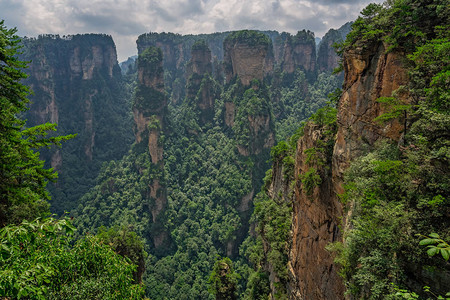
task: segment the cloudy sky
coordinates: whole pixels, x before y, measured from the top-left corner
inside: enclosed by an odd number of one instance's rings
[[[194,33],[208,33],[232,30],[246,29],[275,30],[295,33],[299,30],[308,29],[315,32],[316,37],[321,37],[331,28],[337,28],[358,16],[360,10],[371,2],[381,3],[381,0],[195,0],[50,0],[0,0],[0,19],[4,19],[7,27],[17,27],[19,35],[33,37],[40,34],[51,33],[60,35],[82,33],[104,33],[112,35],[117,47],[119,62],[137,53],[135,41],[140,34],[148,32],[174,32],[183,34]]]

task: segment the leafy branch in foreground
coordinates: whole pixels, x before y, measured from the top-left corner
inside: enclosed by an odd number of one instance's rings
[[[16,299],[24,298],[29,299],[141,299],[143,292],[142,287],[133,283],[133,273],[137,267],[130,263],[129,259],[122,257],[114,252],[109,245],[104,244],[98,237],[89,235],[73,243],[70,236],[75,229],[67,218],[59,220],[51,218],[41,220],[39,218],[33,221],[24,221],[19,225],[8,225],[0,230],[0,297]]]
[[[447,242],[440,238],[440,236],[436,233],[430,233],[430,235],[429,236],[419,235],[417,235],[424,238],[419,242],[419,245],[423,246],[427,246],[428,250],[427,249],[427,254],[431,257],[435,255],[440,253],[442,256],[444,260],[448,261],[450,257],[450,246]]]

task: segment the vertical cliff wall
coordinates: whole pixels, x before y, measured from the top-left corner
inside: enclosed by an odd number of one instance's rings
[[[46,161],[49,161],[51,166],[58,170],[59,176],[58,184],[49,186],[53,197],[52,208],[57,214],[74,207],[77,201],[92,185],[103,161],[120,158],[126,151],[131,141],[131,125],[126,114],[127,104],[114,43],[110,36],[104,35],[89,34],[64,37],[53,35],[40,36],[36,39],[23,39],[24,48],[23,59],[31,61],[27,71],[29,78],[25,81],[35,93],[30,97],[31,105],[26,117],[30,125],[52,122],[58,124],[58,134],[78,133],[78,137],[66,143],[64,148],[47,151],[43,151]]]
[[[300,68],[307,76],[307,78],[311,80],[316,78],[316,46],[313,32],[304,30],[298,32],[295,36],[287,35],[283,49],[283,53],[281,65],[281,70],[286,73],[290,74],[294,73],[296,69]]]
[[[269,93],[264,80],[273,70],[273,65],[272,46],[270,39],[264,34],[254,31],[243,30],[229,35],[224,42],[224,68],[227,84],[228,82],[231,97],[224,98],[224,119],[225,125],[233,128],[237,142],[237,147],[240,154],[244,156],[258,155],[268,151],[274,144],[274,127],[271,112]]]
[[[289,289],[292,299],[343,299],[344,286],[333,262],[333,256],[324,248],[330,243],[341,239],[339,228],[342,215],[342,207],[334,192],[332,177],[332,171],[329,167],[331,163],[331,150],[335,132],[334,125],[317,124],[317,122],[309,122],[304,129],[304,136],[298,141],[295,159],[295,178],[299,179],[295,182],[294,193],[292,227],[292,245],[289,251],[288,271],[290,276]]]
[[[376,101],[380,97],[389,97],[400,87],[408,83],[407,71],[402,65],[403,53],[392,52],[386,53],[386,46],[380,42],[363,49],[358,49],[344,53],[343,61],[345,73],[345,81],[343,87],[343,93],[339,101],[338,114],[338,128],[333,156],[333,173],[335,192],[343,193],[342,187],[343,173],[353,159],[369,149],[378,139],[385,138],[397,141],[401,138],[405,125],[397,119],[384,124],[374,121],[375,118],[386,112],[382,104]],[[409,95],[398,93],[397,97],[407,104]]]
[[[140,53],[145,49],[151,46],[157,47],[161,49],[163,54],[163,66],[165,74],[165,88],[174,103],[181,103],[181,101],[186,95],[185,87],[186,85],[186,67],[191,58],[191,49],[194,44],[200,40],[205,40],[211,52],[212,59],[218,61],[223,61],[223,41],[228,34],[228,32],[210,34],[190,35],[183,35],[171,33],[150,33],[140,35],[137,41],[138,52]],[[212,72],[214,76],[220,77],[221,73],[220,68],[214,68]]]
[[[401,139],[404,128],[403,122],[395,121],[382,124],[373,120],[385,112],[383,106],[376,101],[379,97],[388,97],[401,86],[407,84],[407,75],[402,63],[402,54],[394,52],[386,53],[386,48],[381,42],[364,48],[346,52],[344,56],[345,81],[342,95],[339,101],[337,116],[337,121],[330,122],[330,112],[320,111],[303,127],[303,135],[298,141],[295,156],[295,172],[292,198],[284,197],[292,201],[293,212],[292,216],[291,239],[285,244],[289,247],[288,271],[289,279],[286,285],[290,299],[344,299],[344,285],[337,273],[337,268],[333,261],[333,254],[324,249],[327,244],[342,239],[339,227],[345,225],[345,217],[338,195],[343,193],[343,175],[352,160],[371,148],[378,139],[387,138],[396,141]],[[278,201],[272,190],[287,193],[281,187],[290,185],[279,180],[280,164],[274,164],[272,174],[272,187],[268,194],[274,201]],[[407,102],[408,95],[398,93],[398,97]],[[273,286],[272,295],[277,291]],[[266,269],[272,274],[270,266]],[[276,275],[271,279],[276,281]]]
[[[212,64],[211,51],[204,40],[200,40],[192,46],[191,54],[191,58],[187,66],[187,70],[186,74],[187,80],[187,87],[186,98],[189,105],[195,105],[200,114],[199,118],[200,126],[212,121],[214,116],[214,109],[215,101],[219,96],[217,85],[212,77],[212,70],[213,72]]]
[[[253,78],[261,81],[272,71],[273,66],[272,47],[270,39],[265,35],[255,31],[243,30],[229,34],[223,43],[224,53],[224,67],[226,82],[229,83],[233,78],[238,77],[243,85],[248,86]]]

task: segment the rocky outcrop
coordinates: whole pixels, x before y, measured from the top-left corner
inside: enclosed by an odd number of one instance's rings
[[[243,30],[231,34],[224,40],[224,61],[226,82],[229,83],[233,78],[238,77],[243,85],[248,86],[253,79],[256,79],[262,81],[265,76],[270,73],[273,68],[273,60],[270,54],[272,45],[268,37],[262,33],[254,31]]]
[[[136,89],[133,107],[133,113],[135,124],[135,137],[137,145],[143,142],[148,143],[148,150],[151,157],[151,161],[156,164],[162,160],[162,147],[158,142],[160,132],[164,126],[164,119],[166,115],[167,103],[164,91],[164,85],[162,61],[162,52],[159,48],[151,47],[140,53],[138,60],[138,85]]]
[[[343,42],[340,33],[336,30],[330,29],[323,38],[320,43],[319,47],[317,60],[318,68],[319,72],[331,72],[339,66],[340,58],[335,51],[332,45],[339,42]]]
[[[211,122],[214,116],[214,109],[215,99],[219,97],[216,84],[212,77],[212,71],[213,71],[211,59],[211,51],[204,40],[200,40],[193,45],[191,53],[191,59],[187,66],[187,93],[186,98],[189,104],[195,104],[200,116],[199,120],[201,126],[209,122]]]
[[[25,83],[30,86],[34,93],[30,96],[31,104],[26,117],[30,126],[49,122],[58,124],[58,135],[77,133],[77,137],[65,144],[64,149],[54,149],[41,151],[43,157],[59,174],[58,185],[49,184],[52,195],[52,209],[58,214],[75,206],[78,200],[92,185],[102,163],[122,156],[127,149],[131,139],[131,126],[128,126],[126,115],[127,105],[125,101],[125,94],[122,88],[122,79],[117,61],[115,44],[109,35],[87,34],[61,37],[57,35],[43,35],[38,38],[27,38],[23,40],[24,52],[21,59],[31,61],[27,70],[29,76]],[[104,130],[105,124],[108,124],[108,130]]]
[[[295,36],[287,35],[285,41],[283,52],[283,58],[281,64],[281,70],[289,74],[294,73],[297,68],[299,68],[304,71],[307,77],[314,77],[316,70],[316,46],[313,32],[304,30],[298,32]]]
[[[337,269],[333,262],[334,256],[325,249],[327,245],[340,239],[339,227],[342,214],[342,206],[334,192],[330,167],[331,161],[330,154],[311,151],[322,147],[334,136],[327,136],[326,131],[331,129],[308,122],[304,129],[304,136],[298,141],[295,162],[295,178],[301,178],[296,181],[294,190],[295,194],[293,204],[292,233],[292,243],[289,253],[288,271],[290,280],[289,287],[291,299],[343,299],[344,285],[337,273]],[[313,179],[304,174],[311,174],[308,176],[319,176],[315,185],[311,186],[307,181]]]
[[[336,138],[333,157],[333,172],[335,191],[340,194],[343,190],[341,184],[344,172],[352,160],[370,148],[378,139],[385,138],[397,141],[401,138],[404,128],[404,123],[396,120],[381,124],[373,119],[386,112],[382,104],[376,101],[380,97],[390,97],[394,91],[407,84],[408,79],[406,71],[402,64],[403,57],[401,53],[392,52],[386,53],[386,48],[382,43],[369,46],[365,49],[358,49],[344,53],[344,60],[345,80],[343,88],[343,93],[339,101],[338,122],[339,127]],[[397,98],[408,103],[408,94],[397,92]]]
[[[172,100],[176,103],[181,103],[181,101],[186,95],[185,90],[187,75],[187,65],[191,59],[191,49],[194,44],[201,40],[205,41],[211,51],[212,58],[218,61],[223,60],[223,41],[228,34],[228,32],[210,34],[190,35],[183,35],[171,33],[157,33],[152,32],[139,36],[137,43],[138,52],[141,53],[149,47],[157,47],[161,49],[163,54],[163,67],[165,71],[169,76],[166,76],[165,86],[168,93],[172,95]],[[215,68],[212,71],[213,77],[220,76],[221,69]]]
[[[281,193],[287,201],[292,201],[293,208],[292,221],[292,240],[288,242],[289,248],[289,261],[288,265],[289,279],[287,286],[290,299],[344,299],[344,285],[337,273],[337,268],[333,261],[333,255],[325,249],[326,244],[343,239],[338,226],[345,225],[343,209],[338,197],[343,191],[343,175],[352,160],[371,148],[378,139],[386,138],[396,141],[401,140],[404,128],[404,122],[394,121],[380,123],[374,120],[386,111],[384,107],[376,100],[380,97],[390,97],[395,91],[397,97],[404,102],[408,103],[408,95],[400,92],[400,87],[407,84],[407,74],[402,64],[402,54],[393,52],[386,53],[386,48],[381,42],[360,49],[344,52],[345,81],[342,95],[339,101],[336,133],[330,135],[330,129],[311,121],[304,127],[304,135],[298,140],[295,158],[295,180],[292,199],[287,196],[290,192],[288,188],[289,184],[280,179],[281,166],[274,163],[270,193]],[[323,145],[329,145],[319,152]],[[276,275],[272,278],[276,283]],[[270,265],[267,269],[270,272]]]

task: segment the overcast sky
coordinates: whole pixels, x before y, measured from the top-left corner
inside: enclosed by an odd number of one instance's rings
[[[299,30],[308,29],[314,32],[317,37],[321,37],[331,28],[337,28],[357,17],[361,9],[371,2],[381,3],[381,0],[220,0],[59,0],[0,0],[0,19],[4,19],[6,27],[17,27],[19,35],[33,37],[43,34],[50,33],[63,35],[81,33],[104,33],[112,35],[117,47],[119,62],[137,53],[135,41],[140,34],[148,32],[172,32],[184,34],[208,33],[244,29],[277,30],[295,33]]]

